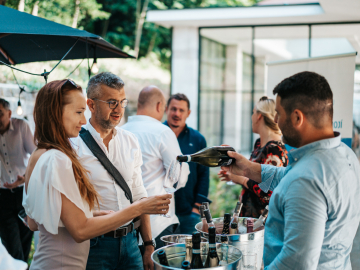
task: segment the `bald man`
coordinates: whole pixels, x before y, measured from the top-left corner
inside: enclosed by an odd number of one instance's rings
[[[133,133],[138,139],[143,157],[143,165],[141,166],[143,182],[149,196],[166,194],[163,184],[165,179],[166,171],[170,165],[170,163],[176,159],[176,156],[182,154],[176,137],[174,133],[169,127],[164,125],[160,122],[162,119],[165,111],[166,101],[163,93],[157,86],[147,86],[140,92],[138,100],[137,115],[129,117],[128,123],[121,127]],[[150,215],[152,236],[155,238],[156,248],[162,247],[163,243],[160,239],[162,236],[180,233],[179,228],[179,221],[175,213],[175,205],[172,199],[169,211],[170,218],[157,215]],[[179,180],[178,188],[184,187],[187,181],[189,173],[189,168],[188,164],[183,164],[180,182]]]

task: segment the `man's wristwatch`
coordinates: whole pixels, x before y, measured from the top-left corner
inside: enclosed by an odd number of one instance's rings
[[[155,249],[156,247],[156,243],[154,239],[151,240],[147,241],[145,241],[143,242],[144,248],[145,246],[149,246],[152,245]]]

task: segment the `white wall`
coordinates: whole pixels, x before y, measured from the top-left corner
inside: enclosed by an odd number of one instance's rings
[[[173,27],[172,52],[172,57],[171,72],[172,76],[171,89],[171,94],[182,93],[186,95],[190,100],[191,114],[187,120],[187,125],[197,130],[198,117],[197,113],[198,103],[198,65],[199,42],[198,27]]]

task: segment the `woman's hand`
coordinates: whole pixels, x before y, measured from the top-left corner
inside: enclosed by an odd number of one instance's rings
[[[165,214],[168,212],[169,208],[170,200],[173,196],[170,194],[166,194],[162,195],[158,195],[145,198],[142,199],[134,203],[134,205],[138,205],[139,207],[139,212],[140,210],[142,214]]]
[[[115,212],[112,210],[100,210],[98,211],[93,211],[93,216],[95,217],[107,215]]]
[[[225,170],[220,170],[220,171],[218,174],[220,178],[221,181],[227,181],[225,182],[231,181],[237,184],[242,185],[246,188],[248,188],[247,183],[247,182],[249,179],[249,178],[232,174],[231,172],[223,171]]]

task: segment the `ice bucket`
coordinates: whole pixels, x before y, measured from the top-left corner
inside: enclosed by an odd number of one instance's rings
[[[264,229],[256,232],[250,233],[238,234],[228,235],[228,244],[237,248],[246,256],[246,254],[255,253],[257,254],[257,269],[260,270],[262,266],[263,251],[264,245]],[[217,229],[217,230],[223,227],[223,217],[221,218],[214,218],[213,221]],[[201,233],[204,237],[208,238],[208,234],[202,231],[202,224],[200,221],[194,228]],[[246,221],[247,217],[240,217],[239,220],[238,226],[243,226],[244,218]],[[217,238],[216,241],[220,243],[221,241],[221,234],[217,234]]]
[[[156,250],[151,257],[154,263],[156,270],[171,269],[181,269],[181,263],[185,260],[186,250],[185,244],[174,244],[172,245],[166,246]],[[235,247],[229,245],[228,256],[228,264],[223,266],[214,267],[208,268],[204,268],[202,269],[221,270],[235,270],[239,269],[242,256],[241,251]],[[161,250],[165,250],[168,262],[170,266],[166,266],[160,265],[157,255],[157,252]],[[204,263],[206,259],[208,251],[208,243],[201,243],[207,247],[201,250],[201,252],[203,263]],[[222,258],[221,245],[223,244],[217,243],[217,249],[218,255],[220,259]]]
[[[170,235],[162,236],[160,239],[164,242],[166,246],[169,245],[180,243],[185,243],[185,238],[189,236],[191,237],[193,235],[185,234],[176,234],[174,235]],[[207,242],[208,241],[207,238],[203,237],[201,237],[201,241],[203,242]]]

